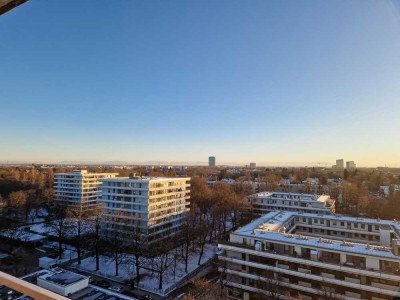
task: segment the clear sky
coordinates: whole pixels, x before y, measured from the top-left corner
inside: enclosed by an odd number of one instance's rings
[[[167,161],[206,162],[209,155],[216,155],[217,162],[239,162],[311,164],[321,162],[333,164],[335,159],[355,160],[358,165],[400,165],[400,2],[379,0],[285,1],[272,0],[180,1],[129,1],[125,0],[67,1],[31,0],[0,18],[0,161],[14,160],[55,162],[68,160],[91,161],[123,160],[132,162]]]

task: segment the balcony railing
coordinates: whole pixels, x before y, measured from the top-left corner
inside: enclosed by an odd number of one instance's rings
[[[348,262],[341,264],[333,260],[326,259],[322,260],[320,259],[316,261],[312,261],[309,255],[299,255],[295,258],[291,253],[285,252],[280,252],[268,249],[261,250],[256,250],[255,246],[251,246],[246,244],[237,243],[233,243],[229,241],[219,241],[219,244],[233,247],[246,249],[258,252],[288,257],[298,260],[298,264],[309,264],[320,263],[325,264],[336,267],[335,269],[339,268],[345,272],[351,271],[346,269],[348,268],[354,270],[359,270],[374,273],[369,276],[374,277],[380,277],[381,274],[396,276],[398,278],[392,280],[399,280],[400,276],[400,269],[391,269],[379,270],[371,269],[367,268],[361,264],[352,264]]]

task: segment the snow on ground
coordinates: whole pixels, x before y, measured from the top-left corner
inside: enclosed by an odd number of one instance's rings
[[[30,226],[30,230],[37,233],[45,233],[51,235],[55,235],[55,234],[51,232],[51,229],[47,224],[43,223],[38,223],[40,224],[35,224]]]
[[[191,253],[188,263],[188,273],[185,273],[185,264],[183,260],[178,261],[176,271],[176,275],[175,280],[173,274],[173,265],[170,266],[163,276],[163,289],[159,291],[158,286],[159,282],[158,273],[147,270],[142,268],[140,271],[141,278],[140,287],[146,290],[161,294],[171,290],[170,289],[187,275],[199,268],[198,264],[199,253]],[[96,264],[95,263],[95,257],[90,257],[82,260],[81,266],[74,264],[74,266],[88,272],[106,277],[122,282],[125,280],[131,279],[136,277],[136,272],[133,264],[120,264],[119,269],[119,276],[115,276],[115,263],[111,258],[104,256],[100,256],[100,271],[95,271]],[[204,248],[204,252],[202,257],[201,264],[204,264],[210,260],[216,254],[216,246],[214,245],[206,244]],[[151,268],[151,264],[149,260],[148,262],[142,263],[145,267]],[[128,255],[124,258],[128,261],[133,261],[133,256],[128,257]]]

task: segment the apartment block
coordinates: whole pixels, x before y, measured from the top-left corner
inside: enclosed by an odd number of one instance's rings
[[[58,173],[54,174],[54,185],[55,201],[70,206],[80,206],[84,209],[91,209],[101,197],[101,189],[100,187],[102,179],[112,178],[116,177],[117,173],[88,173],[87,170],[75,170],[71,173]]]
[[[140,233],[141,237],[145,243],[149,243],[169,237],[179,232],[186,217],[189,210],[190,188],[190,178],[139,177],[134,175],[127,177],[103,179],[102,188],[102,196],[101,201],[105,207],[105,217],[109,220],[106,225],[105,232],[110,232],[110,230],[117,228],[127,240],[132,239],[134,234]]]
[[[260,216],[269,212],[277,210],[307,213],[330,214],[335,212],[335,200],[331,199],[329,195],[319,195],[295,193],[277,192],[263,192],[248,196],[248,201],[252,204],[254,213],[260,215]]]
[[[354,170],[356,169],[356,165],[354,161],[347,161],[346,164],[346,169],[350,170]]]
[[[400,295],[400,222],[375,219],[368,219],[340,216],[281,211],[273,211],[230,234],[229,241],[219,241],[218,250],[219,270],[225,278],[229,296],[234,299],[254,299],[267,298],[271,293],[284,299],[363,299],[378,300],[399,299]]]
[[[336,168],[339,169],[343,170],[344,168],[344,159],[337,159],[336,162]]]

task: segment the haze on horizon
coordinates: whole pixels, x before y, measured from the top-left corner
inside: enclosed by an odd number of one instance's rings
[[[212,1],[113,1],[81,2],[78,8],[67,1],[31,1],[0,17],[0,108],[2,124],[0,131],[0,161],[38,161],[49,162],[72,161],[117,161],[140,162],[153,161],[206,162],[209,155],[217,156],[217,162],[242,162],[302,164],[323,162],[332,165],[336,159],[355,160],[358,166],[400,166],[400,83],[400,1]]]

